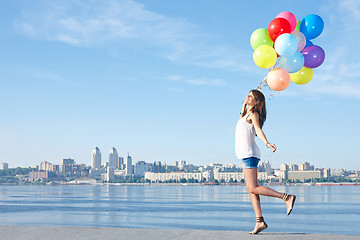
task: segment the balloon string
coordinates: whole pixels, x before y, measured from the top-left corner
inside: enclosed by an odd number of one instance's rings
[[[270,71],[274,69],[279,65],[281,58],[282,57],[279,57],[273,67],[272,67],[268,70]]]
[[[266,81],[267,79],[267,75],[260,83],[256,89],[259,90],[263,89],[261,88],[267,86],[268,86],[268,85]]]
[[[256,89],[259,90],[261,90],[263,86],[264,87],[268,87],[270,91],[269,100],[270,100],[274,97],[276,92],[270,88],[270,87],[267,83],[267,75],[260,83]]]
[[[274,89],[273,91],[267,83],[267,75],[260,83],[256,89],[261,91],[262,87],[268,87],[270,91],[270,94],[269,99],[272,99],[273,98],[275,94]],[[277,67],[279,64],[281,57],[279,57],[274,65],[270,69],[269,67],[269,72]]]

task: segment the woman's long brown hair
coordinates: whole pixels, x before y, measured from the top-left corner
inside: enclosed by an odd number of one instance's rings
[[[261,129],[266,119],[266,107],[265,98],[264,96],[260,91],[256,90],[251,90],[250,92],[252,93],[256,100],[256,104],[255,105],[251,110],[252,113],[257,112],[259,117],[259,122]]]

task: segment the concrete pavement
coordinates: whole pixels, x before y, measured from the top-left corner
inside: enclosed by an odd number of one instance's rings
[[[313,240],[356,240],[360,240],[360,236],[340,235],[314,234],[292,233],[273,233],[265,231],[257,235],[251,235],[246,232],[236,231],[219,231],[197,230],[173,229],[148,229],[126,228],[121,228],[67,227],[37,226],[0,226],[0,239],[3,240],[84,240],[171,240],[197,240],[201,239],[208,240],[228,240],[232,239],[245,240],[255,239],[280,240],[298,240],[302,239]]]

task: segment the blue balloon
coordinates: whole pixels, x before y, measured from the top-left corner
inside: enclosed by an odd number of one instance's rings
[[[298,47],[298,42],[297,38],[293,35],[288,33],[283,33],[285,34],[281,34],[275,41],[274,47],[276,51],[280,56],[284,57],[288,57],[293,55],[296,51]]]
[[[305,35],[306,39],[313,39],[319,36],[322,32],[324,27],[324,23],[323,19],[319,16],[314,14],[313,14],[306,16],[302,21],[300,27],[300,32],[301,32]]]
[[[305,62],[303,54],[299,53],[301,52],[296,51],[292,56],[288,57],[280,57],[279,63],[277,66],[278,68],[282,68],[289,72],[290,73],[294,73],[299,71],[304,66],[304,62]]]
[[[306,40],[306,44],[304,48],[302,49],[304,49],[309,46],[313,46],[313,44],[310,40]]]

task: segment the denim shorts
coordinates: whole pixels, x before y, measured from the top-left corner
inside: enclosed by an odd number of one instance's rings
[[[259,158],[253,157],[248,157],[250,158],[246,158],[242,159],[242,164],[243,168],[247,169],[252,168],[257,168],[258,164],[260,160]]]

